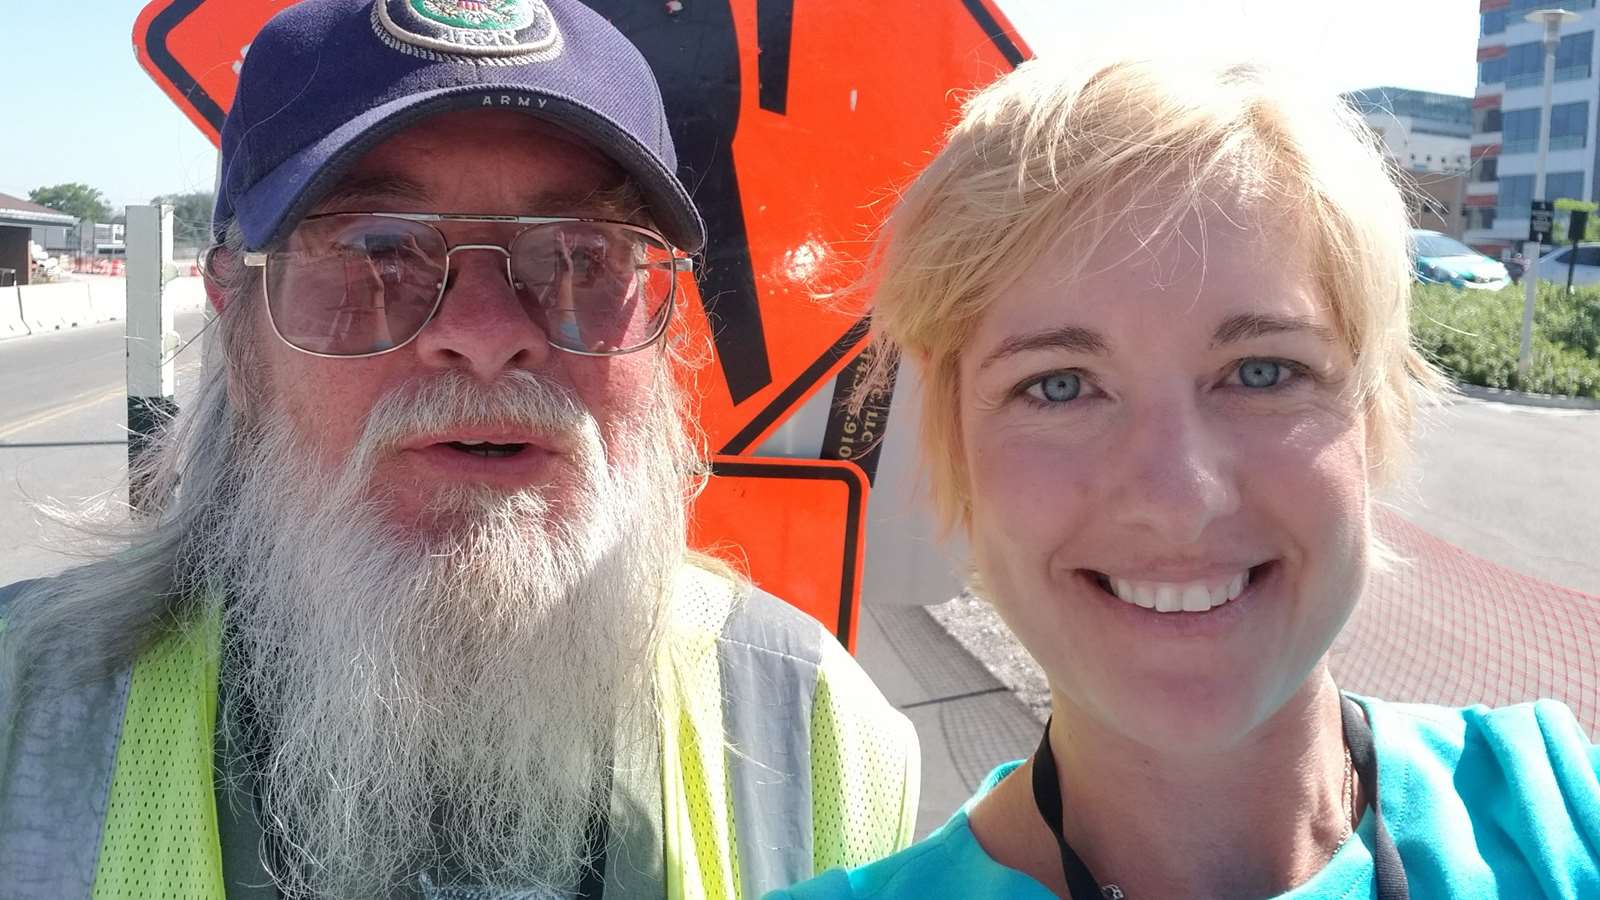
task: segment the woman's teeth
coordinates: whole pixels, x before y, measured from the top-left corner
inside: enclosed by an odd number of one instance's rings
[[[1125,602],[1161,613],[1184,612],[1205,612],[1237,598],[1249,583],[1250,571],[1243,571],[1227,579],[1206,582],[1172,583],[1147,582],[1101,576],[1099,580],[1102,586]]]

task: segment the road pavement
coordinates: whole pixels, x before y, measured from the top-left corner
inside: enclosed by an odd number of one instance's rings
[[[120,490],[127,471],[125,324],[110,323],[0,342],[0,584],[59,571],[73,562],[67,534],[49,524],[35,508],[37,504],[75,505],[98,494]],[[200,346],[197,342],[176,356],[179,402],[194,388],[199,372]],[[191,340],[205,323],[202,312],[177,314],[174,322],[183,342]],[[125,502],[125,492],[106,499]]]
[[[1549,409],[1461,398],[1442,407],[1426,411],[1409,479],[1388,497],[1407,517],[1434,535],[1498,564],[1570,588],[1600,597],[1600,411]]]

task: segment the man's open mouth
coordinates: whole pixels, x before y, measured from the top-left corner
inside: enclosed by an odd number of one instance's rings
[[[444,444],[456,451],[485,458],[502,458],[518,455],[531,445],[524,443],[496,443],[484,441],[452,441]]]

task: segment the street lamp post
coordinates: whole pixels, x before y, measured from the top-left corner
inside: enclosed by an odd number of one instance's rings
[[[1575,13],[1560,8],[1531,11],[1525,17],[1528,22],[1544,25],[1544,57],[1543,90],[1540,125],[1538,134],[1536,171],[1532,194],[1534,200],[1544,200],[1555,60],[1561,26],[1580,17]],[[1531,357],[1531,342],[1538,278],[1538,263],[1543,247],[1536,240],[1529,255],[1525,278],[1525,298],[1517,372],[1520,384],[1525,381]]]

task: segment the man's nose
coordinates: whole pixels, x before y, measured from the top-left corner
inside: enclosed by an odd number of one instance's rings
[[[417,349],[425,363],[441,368],[461,368],[486,381],[493,381],[507,368],[535,369],[546,363],[552,350],[543,329],[530,317],[509,280],[505,251],[497,246],[467,245],[452,249],[446,274],[447,286],[439,310],[417,337]]]

